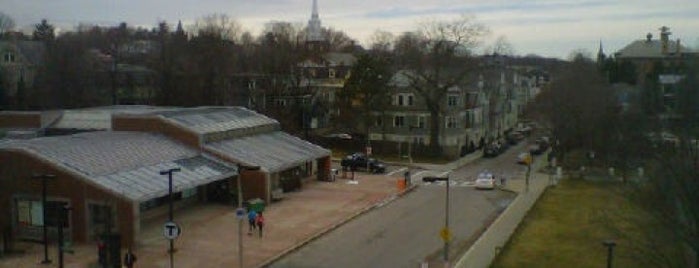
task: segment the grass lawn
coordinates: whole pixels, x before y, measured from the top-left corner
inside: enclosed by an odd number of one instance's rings
[[[606,227],[609,220],[602,220],[603,215],[635,216],[628,207],[628,201],[619,195],[618,184],[609,182],[591,182],[580,180],[564,180],[558,186],[551,188],[545,192],[523,221],[501,253],[494,262],[492,267],[606,267],[607,250],[601,243],[607,239],[614,239],[617,245],[614,251],[614,267],[648,267],[637,259],[629,257],[632,252],[628,240],[617,237]],[[620,230],[627,235],[635,233],[638,226],[629,225],[627,221],[620,221],[611,220],[613,224],[621,226]]]

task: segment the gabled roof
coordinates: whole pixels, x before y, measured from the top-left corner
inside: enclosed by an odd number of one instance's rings
[[[662,58],[677,53],[677,42],[669,40],[667,50],[667,54],[662,53],[662,41],[658,40],[636,40],[623,48],[614,54],[618,58]],[[680,44],[680,53],[687,53],[692,52],[687,48]]]
[[[203,134],[213,132],[267,125],[277,125],[278,121],[248,109],[236,106],[234,107],[210,107],[180,108],[172,111],[156,112],[156,113],[166,118],[178,123],[184,127],[197,133]]]
[[[325,54],[324,53],[323,57],[329,64],[327,65],[334,66],[352,66],[356,63],[357,59],[355,56],[350,53],[330,52]]]
[[[0,143],[0,150],[23,151],[83,178],[89,183],[135,201],[143,201],[168,194],[167,178],[158,173],[162,170],[172,168],[181,168],[181,172],[173,176],[173,184],[175,191],[179,191],[231,176],[236,174],[236,169],[175,141],[169,139],[162,135],[142,132],[122,132],[100,131],[64,136],[46,137],[27,140],[19,140]]]
[[[280,131],[276,132],[261,134],[209,143],[205,145],[205,149],[222,155],[248,166],[260,166],[262,170],[272,173],[284,170],[323,157],[330,155],[330,151],[319,146]]]

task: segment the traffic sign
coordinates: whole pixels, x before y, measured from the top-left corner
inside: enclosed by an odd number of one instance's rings
[[[236,216],[238,220],[242,220],[243,219],[245,214],[245,210],[242,208],[237,208],[236,211]]]
[[[440,237],[446,242],[451,240],[451,233],[449,229],[445,227],[440,231]]]
[[[181,229],[176,223],[172,222],[166,222],[164,225],[163,233],[164,237],[170,240],[176,239],[181,233]]]

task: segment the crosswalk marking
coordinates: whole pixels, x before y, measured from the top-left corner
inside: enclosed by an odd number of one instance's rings
[[[473,187],[475,186],[475,182],[471,181],[451,181],[450,183],[450,187]],[[435,182],[423,182],[422,185],[425,186],[436,186],[443,187],[447,186],[445,181],[437,181]]]
[[[401,172],[402,172],[408,169],[409,168],[404,167],[402,168],[401,168],[397,170],[395,170],[387,174],[389,176],[393,176],[393,175],[398,173]]]

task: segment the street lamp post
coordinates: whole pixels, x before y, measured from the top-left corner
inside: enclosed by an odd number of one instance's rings
[[[241,175],[241,171],[246,170],[255,171],[253,170],[258,170],[261,168],[258,166],[249,167],[247,166],[243,166],[238,164],[237,186],[237,193],[238,209],[240,212],[243,208],[242,207],[243,199],[242,192]],[[239,217],[238,222],[238,267],[241,268],[243,267],[243,219],[245,217]]]
[[[446,188],[445,209],[445,223],[446,237],[444,240],[444,261],[447,265],[449,262],[449,242],[450,238],[449,231],[449,202],[450,184],[450,180],[448,175],[446,178],[446,184],[447,182]]]
[[[445,218],[444,227],[440,233],[440,235],[444,242],[444,248],[443,257],[444,263],[448,265],[449,261],[449,242],[451,238],[451,233],[449,229],[449,206],[450,180],[449,175],[445,177],[423,177],[423,181],[426,182],[442,181],[446,181],[445,210]]]
[[[160,175],[168,175],[168,188],[169,210],[169,222],[173,222],[173,198],[172,194],[173,190],[173,172],[179,172],[182,170],[179,168],[172,168],[160,171]],[[174,240],[169,238],[169,249],[168,251],[170,259],[170,267],[174,267]]]
[[[59,268],[63,268],[64,266],[64,239],[63,226],[65,222],[63,221],[63,217],[68,215],[68,212],[72,209],[67,205],[59,207],[58,222],[58,250]]]
[[[616,246],[616,242],[612,240],[607,240],[603,242],[603,245],[607,247],[608,251],[607,262],[607,268],[612,268],[613,252],[614,247]]]
[[[41,261],[41,264],[48,264],[52,262],[48,258],[48,237],[46,220],[47,218],[47,213],[46,209],[47,203],[47,179],[54,179],[56,175],[50,174],[38,174],[31,177],[37,179],[42,179],[42,214],[43,220],[42,229],[43,233],[44,255],[44,260]]]

